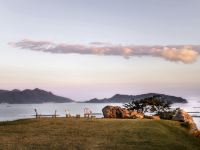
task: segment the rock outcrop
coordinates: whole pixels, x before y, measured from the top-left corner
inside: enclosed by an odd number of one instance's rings
[[[120,118],[125,119],[123,118],[136,119],[144,119],[142,118],[158,120],[163,119],[172,120],[182,122],[181,125],[188,128],[190,133],[197,137],[200,137],[200,129],[199,131],[193,119],[188,113],[181,109],[177,109],[171,112],[166,112],[160,113],[156,115],[150,116],[144,116],[144,114],[136,111],[125,109],[127,108],[122,108],[118,106],[105,106],[102,110],[104,118]]]
[[[161,119],[159,115],[155,115],[151,116],[145,115],[144,118],[147,119],[160,120]]]
[[[193,135],[196,137],[200,138],[200,130],[197,130],[193,132]]]
[[[155,115],[151,117],[153,118],[152,119],[156,120],[160,120],[160,116],[156,115]]]
[[[185,125],[189,128],[191,132],[194,132],[198,130],[196,125],[193,119],[188,113],[181,109],[178,109],[175,114],[172,118],[172,120],[183,122],[184,124]]]
[[[140,113],[136,111],[129,111],[129,118],[136,119],[143,119],[144,118],[144,114],[142,113]]]
[[[142,119],[144,118],[144,114],[136,112],[137,111],[129,111],[128,109],[119,107],[120,106],[107,106],[102,109],[102,110],[104,118],[127,118],[138,119]]]

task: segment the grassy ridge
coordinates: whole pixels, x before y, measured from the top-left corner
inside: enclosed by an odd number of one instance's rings
[[[116,150],[121,149],[125,150],[130,149],[145,149],[166,150],[164,149],[176,150],[181,149],[179,150],[189,149],[193,150],[200,149],[200,139],[191,136],[186,129],[180,126],[180,123],[174,121],[156,120],[137,120],[115,119],[77,119],[73,118],[69,119],[63,118],[58,118],[54,119],[48,118],[42,119],[33,119],[21,120],[9,122],[0,122],[0,149],[69,149],[84,149],[88,150],[92,149],[114,149]]]

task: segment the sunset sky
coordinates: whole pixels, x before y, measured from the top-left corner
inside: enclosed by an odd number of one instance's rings
[[[77,100],[86,100],[96,97],[98,98],[109,97],[117,93],[126,94],[137,94],[155,92],[185,97],[195,97],[200,96],[200,61],[199,57],[200,51],[200,0],[135,0],[91,0],[0,0],[0,89],[5,89],[10,90],[14,89],[39,88],[64,96]]]

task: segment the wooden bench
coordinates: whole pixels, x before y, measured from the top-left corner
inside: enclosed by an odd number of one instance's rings
[[[57,118],[55,117],[59,116],[61,115],[58,115],[56,109],[54,114],[49,114],[47,115],[43,114],[39,114],[37,111],[37,109],[34,109],[34,110],[36,114],[32,116],[35,116],[37,118],[48,117]]]

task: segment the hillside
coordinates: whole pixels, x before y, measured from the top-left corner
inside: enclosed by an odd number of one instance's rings
[[[16,89],[11,91],[4,90],[0,90],[0,103],[20,104],[38,103],[52,102],[57,103],[71,102],[74,101],[68,98],[63,97],[52,94],[54,93],[48,92],[37,88],[33,90],[28,89],[21,91]]]
[[[151,93],[147,93],[149,94],[133,95],[123,95],[117,94],[110,98],[99,99],[95,98],[84,102],[89,103],[128,103],[132,101],[132,99],[137,100],[145,98],[151,97],[155,95],[158,95],[162,97],[167,101],[172,104],[173,103],[187,103],[187,100],[180,97],[177,97],[163,94]]]
[[[64,149],[73,150],[77,149],[86,150],[114,149],[116,150],[120,149],[127,150],[134,150],[132,149],[142,150],[199,150],[200,144],[200,139],[192,136],[188,132],[185,128],[180,126],[180,123],[175,121],[157,120],[152,120],[112,119],[86,119],[82,118],[78,119],[74,118],[58,118],[54,119],[50,118],[45,118],[41,119],[33,119],[21,120],[9,122],[0,122],[0,149]]]

